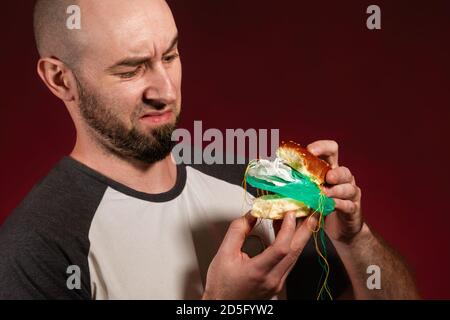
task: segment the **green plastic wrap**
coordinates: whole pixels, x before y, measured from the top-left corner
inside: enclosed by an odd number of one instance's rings
[[[276,185],[268,181],[257,178],[250,175],[246,175],[246,181],[252,186],[259,189],[268,191],[303,202],[312,209],[320,212],[325,216],[332,212],[334,210],[335,204],[334,200],[322,194],[317,184],[311,181],[310,178],[293,169],[291,172],[294,182],[289,182],[272,175],[271,179],[280,181],[284,185]]]

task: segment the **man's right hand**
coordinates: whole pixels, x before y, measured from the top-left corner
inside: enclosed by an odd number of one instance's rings
[[[269,299],[281,292],[287,277],[309,239],[318,222],[313,216],[296,225],[295,213],[289,212],[285,216],[279,231],[273,244],[256,256],[251,258],[241,250],[247,235],[251,232],[257,219],[248,214],[232,222],[218,251],[209,267],[203,299],[219,299],[223,300],[244,299]]]

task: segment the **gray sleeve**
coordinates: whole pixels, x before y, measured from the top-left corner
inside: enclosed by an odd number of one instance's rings
[[[88,257],[90,244],[88,236],[90,227],[93,217],[106,188],[104,184],[77,170],[72,161],[66,158],[53,168],[45,178],[38,182],[16,209],[9,216],[6,221],[0,228],[0,299],[91,299],[90,277],[88,262]],[[75,266],[73,271],[69,266]],[[71,285],[67,286],[67,279]]]
[[[8,299],[27,299],[90,299],[90,288],[88,278],[81,276],[79,289],[75,288],[71,290],[67,287],[67,280],[71,274],[66,273],[68,267],[73,263],[70,259],[64,252],[65,249],[59,248],[56,243],[35,231],[30,231],[26,233],[18,234],[13,238],[8,235],[8,237],[0,236],[0,250],[2,257],[0,261],[0,300]],[[88,271],[84,268],[80,267],[81,275]],[[77,281],[70,281],[70,284],[77,284]]]

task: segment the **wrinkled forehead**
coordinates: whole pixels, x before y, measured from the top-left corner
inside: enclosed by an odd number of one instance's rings
[[[108,64],[130,55],[157,56],[162,54],[170,45],[177,32],[176,26],[171,12],[164,0],[109,0],[107,1],[94,1],[84,2],[81,9],[82,15],[83,41],[87,49],[86,55],[92,60],[93,59],[102,64]]]

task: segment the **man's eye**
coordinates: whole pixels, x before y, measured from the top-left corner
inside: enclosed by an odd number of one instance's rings
[[[174,55],[170,55],[163,58],[163,61],[167,63],[169,63],[173,61],[174,60],[179,57],[179,54],[172,54]]]
[[[127,79],[131,78],[137,75],[138,73],[142,68],[142,66],[139,66],[138,68],[133,71],[128,72],[119,74],[118,75],[120,78]]]
[[[132,72],[125,73],[119,74],[120,79],[121,78],[130,78],[134,77],[137,73],[134,71]]]

